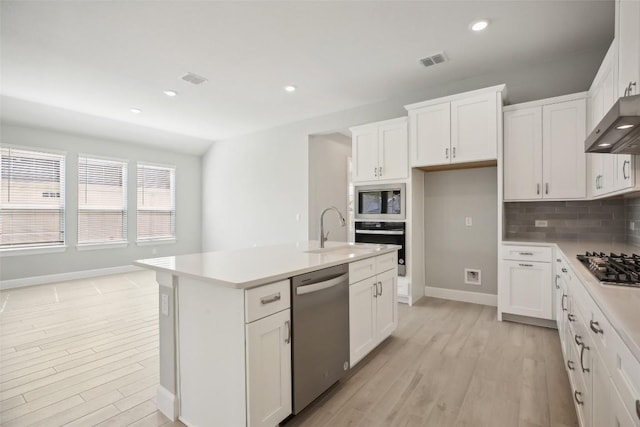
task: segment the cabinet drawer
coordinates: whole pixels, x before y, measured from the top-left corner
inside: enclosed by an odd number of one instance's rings
[[[611,373],[613,381],[628,411],[633,415],[636,425],[640,425],[640,386],[640,364],[627,347],[617,333],[613,336],[613,343],[612,347],[614,360],[613,359],[614,368]]]
[[[378,256],[375,258],[376,262],[376,273],[378,274],[385,271],[397,268],[397,252],[390,253]]]
[[[290,280],[284,280],[282,281],[250,289],[245,291],[245,321],[249,323],[290,307]]]
[[[589,298],[586,309],[589,311],[583,313],[585,316],[586,325],[591,336],[592,340],[608,371],[615,369],[613,356],[614,350],[612,349],[616,333],[607,319],[593,300]]]
[[[502,259],[525,261],[551,262],[552,258],[552,247],[529,246],[525,246],[503,245]]]
[[[349,284],[352,284],[373,276],[376,274],[376,257],[373,257],[350,263],[349,266]]]

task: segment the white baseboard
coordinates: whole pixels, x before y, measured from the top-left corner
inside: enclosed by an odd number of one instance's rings
[[[114,274],[124,273],[143,270],[141,269],[143,268],[131,265],[124,266],[87,270],[65,273],[37,276],[0,281],[0,290],[4,290],[29,286],[73,280],[100,276]]]
[[[476,292],[456,290],[427,286],[425,289],[425,296],[451,300],[484,305],[493,306],[497,306],[497,295]]]
[[[156,405],[159,411],[172,421],[176,421],[178,418],[178,410],[177,399],[176,395],[171,392],[167,389],[159,384],[156,397]]]

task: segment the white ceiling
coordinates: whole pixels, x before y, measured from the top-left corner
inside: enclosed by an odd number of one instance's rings
[[[613,37],[613,1],[380,1],[374,2],[352,1],[226,1],[1,1],[1,26],[2,96],[15,98],[193,137],[193,151],[203,151],[196,139],[218,140],[380,101],[425,87],[433,87],[478,75],[495,73],[505,68],[527,67],[590,49],[602,49]],[[440,50],[445,50],[450,62],[426,70],[417,60]],[[209,82],[196,87],[178,79],[187,71],[207,77]],[[488,17],[492,25],[483,33],[472,33],[467,27],[474,19]],[[286,93],[282,88],[289,83],[299,87],[295,94]],[[161,93],[168,88],[180,93],[172,99]],[[129,112],[131,106],[144,110],[137,116]]]

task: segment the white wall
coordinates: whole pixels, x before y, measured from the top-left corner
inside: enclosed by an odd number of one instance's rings
[[[587,90],[605,53],[605,47],[588,52],[582,52],[557,62],[539,63],[525,69],[506,70],[502,73],[480,76],[438,87],[428,87],[428,71],[425,71],[425,89],[407,94],[382,102],[307,120],[228,140],[215,142],[203,158],[203,249],[215,250],[306,240],[309,232],[309,219],[306,213],[309,206],[308,193],[309,162],[308,141],[309,135],[327,133],[357,125],[407,115],[403,105],[498,84],[506,83],[510,102],[516,103]],[[301,221],[295,220],[299,212]]]
[[[148,146],[118,142],[50,130],[38,129],[6,123],[2,123],[2,143],[62,151],[66,152],[66,222],[65,226],[67,250],[61,253],[13,256],[0,256],[0,280],[6,280],[129,265],[133,261],[137,259],[201,251],[201,157],[194,155],[184,154],[152,148]],[[128,248],[120,248],[78,251],[76,247],[77,235],[77,158],[79,153],[95,155],[129,160],[128,197],[128,222],[129,244]],[[136,161],[142,161],[176,165],[176,225],[177,243],[171,244],[138,247],[135,242],[136,237],[136,175],[131,173]]]
[[[333,134],[312,136],[309,139],[309,208],[308,212],[309,234],[309,240],[319,240],[320,214],[323,209],[332,206],[336,206],[347,219],[348,177],[348,159],[351,155],[351,139],[345,135],[334,133]],[[341,227],[336,212],[328,212],[325,216],[325,232],[330,231],[329,240],[346,242],[348,237],[348,227]]]
[[[492,294],[497,294],[497,218],[497,167],[424,173],[424,192],[425,274],[426,286]],[[481,286],[464,283],[464,268],[481,269]],[[472,217],[472,226],[465,226],[465,217]]]

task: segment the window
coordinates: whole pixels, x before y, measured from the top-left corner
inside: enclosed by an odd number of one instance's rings
[[[10,147],[0,147],[0,249],[30,246],[41,246],[65,244],[64,225],[65,203],[64,190],[65,156],[61,154]]]
[[[117,242],[127,241],[127,162],[84,157],[80,156],[78,162],[78,244],[95,244]]]
[[[158,166],[138,163],[137,168],[137,240],[168,239],[175,238],[175,167]]]

